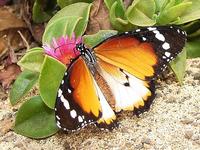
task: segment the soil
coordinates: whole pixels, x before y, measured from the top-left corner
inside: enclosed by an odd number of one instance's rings
[[[53,136],[45,139],[40,140],[30,139],[14,133],[11,128],[13,125],[13,121],[16,114],[17,108],[12,108],[7,97],[8,93],[4,93],[2,89],[0,89],[0,150],[49,150],[88,149],[112,149],[116,150],[121,149],[167,149],[184,150],[182,149],[195,150],[200,150],[200,58],[196,59],[188,60],[187,64],[187,68],[184,85],[180,87],[179,83],[175,82],[175,78],[170,74],[165,81],[161,81],[157,86],[157,90],[156,91],[157,95],[149,111],[144,113],[138,118],[130,113],[122,113],[119,120],[120,124],[119,128],[116,129],[111,132],[106,131],[102,131],[93,126],[89,126],[84,129],[74,133],[67,134],[60,132]]]

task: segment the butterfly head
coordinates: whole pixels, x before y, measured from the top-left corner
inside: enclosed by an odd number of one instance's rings
[[[77,44],[76,45],[76,50],[80,52],[82,54],[84,54],[86,50],[85,45],[83,43],[79,43]]]
[[[93,53],[90,49],[86,48],[84,44],[82,43],[78,43],[80,44],[76,44],[76,50],[80,52],[80,53],[87,61],[88,62],[93,64],[96,63],[96,59]]]

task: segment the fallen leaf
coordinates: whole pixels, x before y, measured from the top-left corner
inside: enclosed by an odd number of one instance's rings
[[[86,32],[86,34],[92,34],[96,33],[100,30],[105,30],[112,29],[109,18],[109,14],[107,9],[103,1],[104,0],[95,0],[93,3],[90,14],[89,22]]]
[[[22,19],[18,18],[13,12],[14,12],[14,9],[11,7],[1,7],[0,12],[1,19],[0,20],[0,60],[1,60],[10,53],[7,52],[11,49],[14,51],[16,51],[25,47],[24,41],[22,39],[21,35],[19,35],[18,31],[20,31],[26,40],[29,41],[31,37],[29,32],[25,24]]]
[[[26,0],[22,0],[22,8],[21,6],[23,20],[24,20],[35,41],[39,42],[37,43],[43,43],[41,42],[42,40],[42,36],[44,32],[45,29],[44,24],[37,24],[33,23],[32,18],[32,10],[34,2],[35,1]]]
[[[21,71],[19,66],[15,64],[12,64],[8,66],[4,69],[0,71],[0,82],[2,85],[4,89],[8,89],[11,83],[14,81]]]
[[[10,7],[9,9],[6,7],[1,7],[0,12],[1,19],[0,20],[0,31],[1,31],[12,28],[26,28],[26,24],[19,18],[13,13],[12,14],[12,10]]]
[[[0,34],[0,61],[6,57],[9,53],[9,50],[12,49],[13,51],[17,51],[21,49],[26,47],[22,38],[18,32],[18,31],[22,33],[23,37],[29,42],[31,38],[29,31],[26,29],[8,29],[10,30],[1,31]]]

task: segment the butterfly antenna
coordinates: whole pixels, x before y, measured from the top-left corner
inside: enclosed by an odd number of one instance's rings
[[[60,50],[60,52],[63,56],[63,53],[60,49],[61,47],[66,45],[75,44],[73,43],[66,43],[68,44],[64,44],[59,46],[54,49],[54,53],[55,52],[58,50]],[[74,54],[75,52],[75,48],[73,48]]]

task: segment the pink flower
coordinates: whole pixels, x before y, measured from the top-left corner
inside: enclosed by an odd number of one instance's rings
[[[49,46],[48,44],[43,45],[43,47],[45,51],[46,54],[53,57],[58,60],[64,64],[68,65],[70,62],[70,60],[80,55],[80,53],[77,49],[76,51],[76,44],[81,43],[83,38],[79,37],[76,39],[74,32],[71,38],[70,38],[67,36],[63,36],[57,39],[53,38],[52,42]]]

